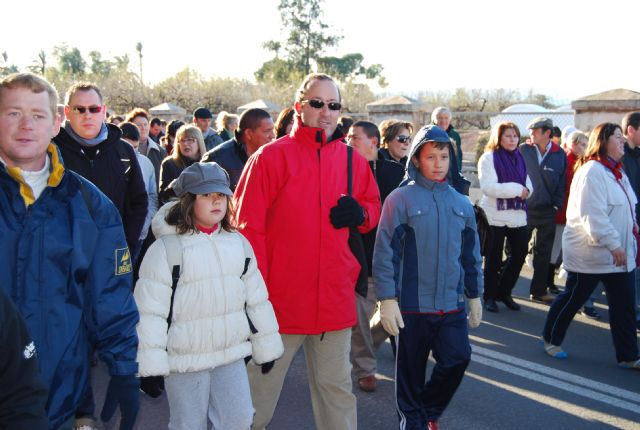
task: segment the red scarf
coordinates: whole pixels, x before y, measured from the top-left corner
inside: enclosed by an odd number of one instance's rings
[[[611,171],[614,175],[617,181],[620,181],[622,178],[622,162],[617,162],[609,157],[602,159],[594,155],[589,158],[589,160],[593,160],[599,162]]]
[[[218,224],[215,224],[213,227],[209,228],[196,224],[197,229],[201,232],[206,234],[210,235],[214,232],[215,232],[218,226]]]

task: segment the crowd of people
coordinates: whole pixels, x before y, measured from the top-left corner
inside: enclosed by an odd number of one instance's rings
[[[621,367],[640,369],[636,330],[638,323],[638,198],[640,178],[640,112],[626,115],[621,125],[604,123],[588,134],[573,129],[557,144],[552,120],[540,117],[529,123],[530,139],[524,143],[518,126],[508,122],[497,125],[477,166],[482,197],[475,208],[468,197],[470,183],[462,174],[461,138],[451,124],[451,111],[445,107],[434,109],[430,122],[416,130],[410,122],[390,119],[379,124],[341,117],[342,101],[338,84],[327,74],[309,74],[297,89],[292,106],[282,111],[275,122],[267,111],[252,108],[237,116],[221,111],[212,129],[213,115],[205,106],[195,109],[190,123],[152,119],[142,107],[109,119],[100,87],[86,81],[72,85],[60,106],[55,88],[36,74],[20,73],[0,79],[0,230],[7,269],[0,277],[0,341],[7,352],[0,359],[0,423],[9,429],[91,430],[96,427],[97,414],[90,375],[97,358],[105,364],[111,379],[99,417],[106,422],[120,409],[120,429],[134,428],[141,391],[155,398],[166,392],[170,413],[169,429],[266,429],[275,413],[285,377],[298,350],[304,349],[315,424],[318,429],[357,429],[357,408],[351,375],[362,392],[376,391],[376,348],[389,337],[396,359],[396,410],[401,429],[434,429],[462,380],[471,357],[468,329],[480,326],[483,310],[499,313],[498,302],[515,311],[521,308],[511,294],[529,251],[534,253],[530,300],[551,305],[541,336],[545,352],[555,358],[568,358],[561,344],[576,312],[594,315],[594,291],[600,282],[606,291],[617,361]],[[553,284],[560,262],[568,275],[564,292]],[[427,378],[427,360],[431,354],[436,362]],[[476,211],[485,215],[487,227],[477,223]],[[380,323],[369,326],[379,307]]]

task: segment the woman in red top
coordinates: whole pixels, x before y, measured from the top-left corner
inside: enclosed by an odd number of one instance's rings
[[[556,234],[551,255],[548,285],[551,292],[556,294],[559,292],[554,283],[555,270],[561,265],[562,261],[561,249],[562,243],[562,236],[566,221],[566,206],[568,201],[570,188],[574,173],[575,162],[584,154],[588,141],[588,136],[580,130],[576,130],[570,134],[565,142],[562,143],[567,156],[566,185],[566,190],[563,208],[556,213]]]

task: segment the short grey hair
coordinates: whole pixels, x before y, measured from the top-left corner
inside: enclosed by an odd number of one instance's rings
[[[326,74],[320,73],[311,73],[306,76],[300,86],[296,92],[296,101],[299,102],[303,100],[308,89],[314,81],[328,81],[332,82],[335,86],[338,92],[338,98],[341,102],[341,96],[340,89],[335,79],[330,76]]]
[[[431,121],[434,125],[435,124],[437,120],[437,115],[441,113],[445,113],[449,115],[450,118],[452,118],[452,113],[450,109],[446,107],[442,106],[439,106],[434,109],[431,115]]]
[[[585,133],[579,130],[576,130],[569,134],[566,144],[568,149],[572,148],[574,144],[581,140],[589,141],[589,136]]]

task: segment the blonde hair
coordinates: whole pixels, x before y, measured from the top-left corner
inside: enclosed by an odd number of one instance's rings
[[[216,119],[216,126],[217,130],[222,131],[225,129],[228,129],[228,125],[234,122],[238,123],[239,118],[236,114],[231,114],[225,111],[221,111],[218,115]]]
[[[35,93],[41,93],[46,91],[49,99],[49,104],[50,110],[54,119],[58,117],[58,94],[55,88],[46,80],[32,73],[14,73],[0,79],[0,98],[4,89],[19,89],[17,88],[27,89]]]
[[[170,156],[172,158],[176,160],[182,167],[186,166],[185,160],[180,149],[179,142],[185,138],[192,138],[196,139],[200,158],[205,154],[206,149],[202,133],[198,127],[192,124],[188,124],[180,127],[176,133],[174,144],[174,150]]]

